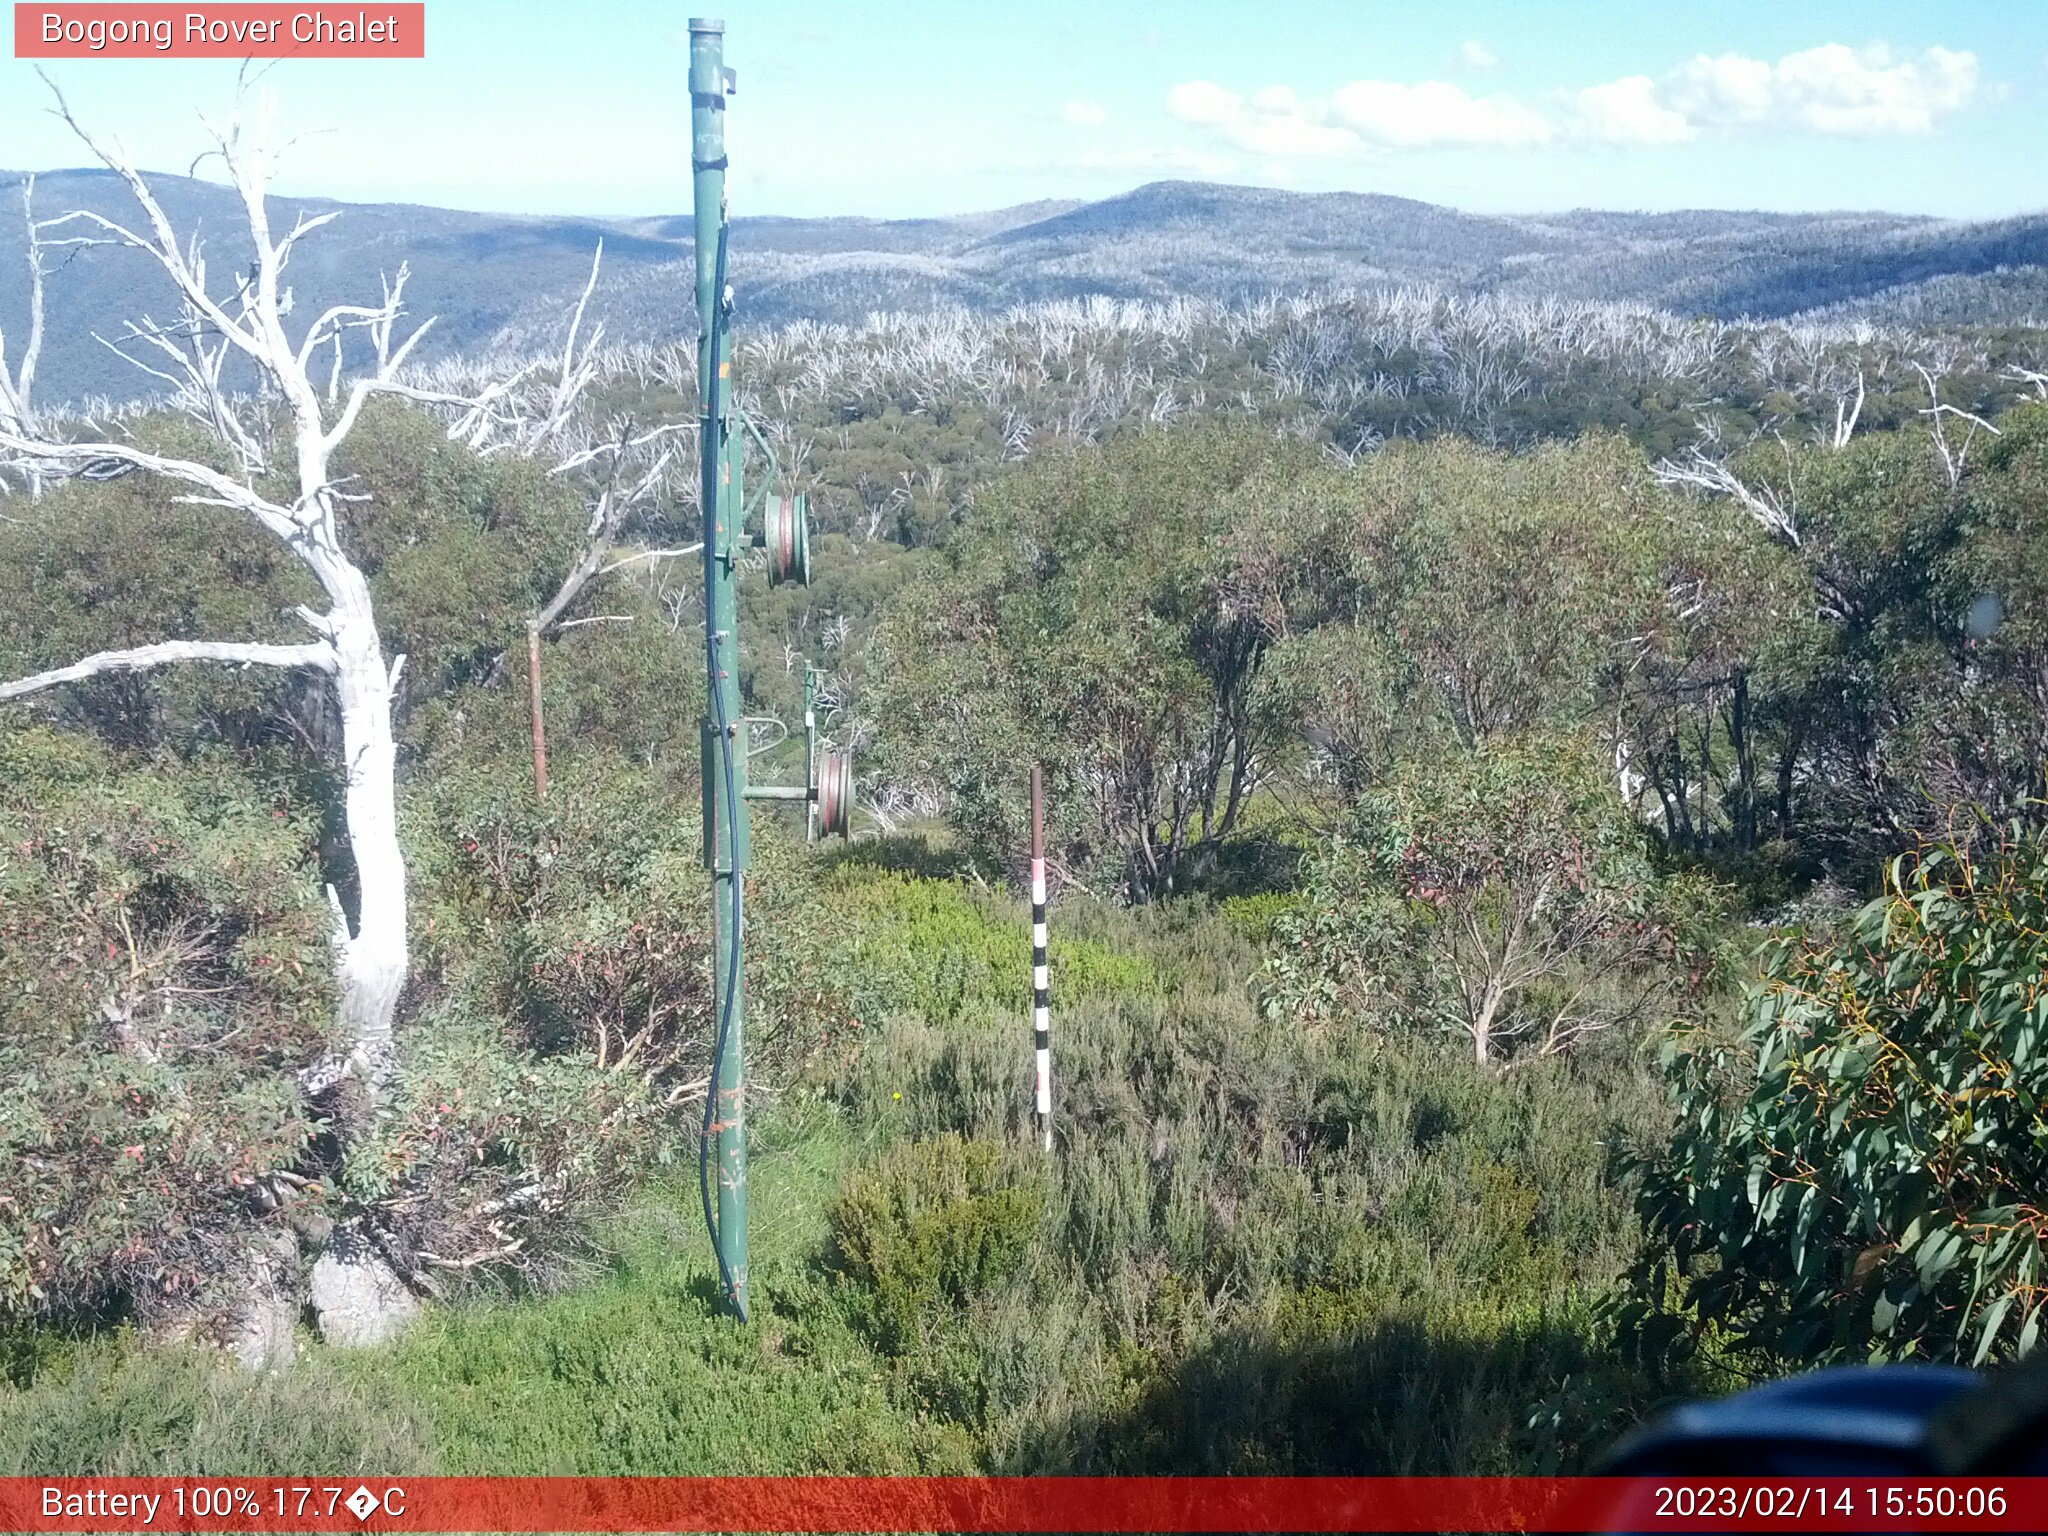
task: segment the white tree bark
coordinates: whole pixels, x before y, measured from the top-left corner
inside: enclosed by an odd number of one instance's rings
[[[9,682],[0,682],[0,702],[23,697],[49,688],[103,674],[147,670],[186,659],[286,667],[310,667],[330,672],[334,670],[333,650],[324,644],[270,645],[233,642],[173,641],[129,649],[96,653],[72,664]]]
[[[357,876],[360,909],[352,937],[338,920],[343,1035],[350,1045],[348,1068],[380,1097],[395,1081],[399,1064],[392,1030],[396,1006],[409,969],[407,876],[397,833],[392,705],[397,666],[386,667],[367,582],[352,565],[338,573],[330,592],[336,603],[330,617],[336,662],[335,676],[346,766],[345,819]]]
[[[44,279],[47,271],[41,229],[34,215],[33,196],[35,177],[25,176],[22,186],[29,274],[29,318],[20,358],[11,374],[8,367],[6,334],[0,329],[0,427],[25,432],[35,431],[32,395],[44,337],[45,319]],[[31,473],[27,486],[32,497],[41,490],[41,479]],[[0,495],[8,489],[4,476],[0,478]]]

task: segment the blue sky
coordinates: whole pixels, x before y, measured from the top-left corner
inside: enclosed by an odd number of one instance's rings
[[[729,123],[735,212],[899,217],[969,211],[1048,197],[1097,198],[1166,177],[1401,194],[1487,212],[1603,207],[1883,208],[1978,218],[2048,207],[2048,6],[2029,0],[1582,3],[1341,0],[1040,0],[1028,5],[976,0],[730,0],[726,54],[741,83]],[[655,0],[428,0],[428,57],[421,61],[287,61],[266,76],[296,142],[276,185],[282,191],[511,211],[605,214],[680,212],[688,203],[685,8]],[[147,166],[184,169],[204,145],[195,114],[228,104],[233,65],[177,59],[62,61],[52,71],[91,126],[120,134]],[[0,166],[42,168],[80,162],[27,62],[0,58]]]

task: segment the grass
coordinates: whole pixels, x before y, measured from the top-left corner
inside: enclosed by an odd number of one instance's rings
[[[13,1352],[15,1385],[0,1388],[0,1472],[392,1469],[514,1474],[1000,1471],[1477,1473],[1574,1468],[1660,1390],[1626,1373],[1606,1348],[1593,1308],[1630,1256],[1636,1228],[1610,1173],[1613,1149],[1665,1113],[1648,1064],[1620,1039],[1497,1078],[1442,1042],[1388,1037],[1364,1020],[1319,1031],[1261,1017],[1249,992],[1269,903],[1184,901],[1135,911],[1074,900],[1055,913],[1057,1153],[1043,1165],[1026,1117],[1029,1030],[1019,904],[955,881],[842,863],[828,878],[877,1007],[856,1050],[756,1114],[753,1156],[753,1318],[744,1328],[723,1317],[692,1178],[657,1179],[609,1227],[595,1278],[555,1296],[479,1298],[435,1310],[393,1348],[343,1355],[312,1342],[290,1376],[248,1383],[188,1351],[140,1348],[124,1334]],[[950,1190],[912,1188],[920,1172],[957,1183],[959,1156],[903,1157],[905,1143],[964,1137],[972,1167],[1044,1168],[1021,1233],[1011,1206],[1000,1265],[981,1263],[974,1224],[945,1214]],[[874,1256],[893,1240],[904,1254],[885,1307],[866,1279],[834,1270],[834,1246]],[[979,1280],[926,1284],[965,1252]],[[925,1211],[901,1232],[848,1229]]]
[[[437,1310],[391,1349],[337,1353],[308,1338],[294,1370],[255,1382],[233,1375],[200,1350],[143,1345],[123,1331],[44,1351],[24,1386],[0,1387],[0,1474],[403,1471],[519,1475],[953,1471],[971,1467],[971,1453],[960,1430],[900,1406],[889,1391],[888,1366],[853,1329],[811,1260],[824,1236],[823,1206],[859,1145],[842,1116],[813,1098],[764,1117],[753,1163],[753,1320],[742,1329],[722,1314],[693,1181],[651,1185],[605,1235],[609,1258],[598,1278],[554,1297],[479,1298]]]
[[[389,1383],[362,1379],[317,1352],[293,1371],[252,1380],[225,1367],[218,1357],[189,1347],[143,1347],[127,1332],[117,1331],[77,1343],[49,1360],[27,1384],[0,1388],[0,1476],[269,1475],[284,1471],[339,1475],[380,1473],[419,1474],[438,1470],[429,1426],[418,1405]]]
[[[1654,1390],[1620,1371],[1606,1351],[1592,1307],[1633,1253],[1635,1221],[1607,1173],[1615,1146],[1658,1122],[1662,1101],[1645,1063],[1615,1040],[1583,1057],[1494,1076],[1444,1042],[1389,1037],[1363,1024],[1320,1032],[1262,1018],[1243,984],[1257,949],[1238,915],[1191,903],[1133,912],[1107,908],[1065,914],[1091,941],[1146,954],[1160,983],[1153,993],[1087,998],[1055,1010],[1059,1143],[1046,1225],[1017,1283],[999,1295],[934,1313],[904,1369],[918,1396],[973,1427],[991,1464],[1008,1470],[1484,1472],[1576,1463]],[[1021,1145],[1030,1140],[1018,1086],[1020,1014],[975,1013],[943,1027],[908,1016],[879,1031],[839,1089],[857,1117],[917,1138],[954,1134]]]
[[[768,1119],[752,1164],[752,1320],[739,1328],[723,1314],[694,1183],[657,1186],[615,1227],[609,1271],[596,1282],[548,1299],[486,1301],[442,1311],[386,1355],[360,1357],[349,1365],[362,1379],[401,1389],[431,1420],[445,1471],[476,1474],[587,1475],[958,1470],[969,1462],[960,1434],[903,1408],[890,1397],[885,1366],[852,1329],[810,1260],[824,1237],[823,1207],[856,1144],[842,1117],[817,1102]]]

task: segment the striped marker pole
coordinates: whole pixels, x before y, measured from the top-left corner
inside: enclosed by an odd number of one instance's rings
[[[1031,775],[1031,811],[1032,833],[1030,871],[1032,916],[1032,958],[1035,1079],[1035,1113],[1046,1150],[1052,1147],[1050,1068],[1048,936],[1046,908],[1046,872],[1043,835],[1043,791],[1041,767],[1034,764]]]

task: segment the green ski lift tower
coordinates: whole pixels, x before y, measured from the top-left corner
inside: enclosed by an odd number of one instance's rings
[[[807,667],[805,681],[805,784],[798,786],[748,784],[751,737],[740,699],[737,583],[746,549],[764,549],[768,581],[808,583],[810,569],[806,499],[775,484],[775,456],[733,402],[724,113],[736,79],[723,62],[724,22],[693,18],[689,23],[699,395],[700,494],[705,584],[707,712],[702,724],[704,860],[712,882],[714,1055],[700,1150],[700,1188],[726,1299],[742,1322],[748,1315],[744,908],[749,849],[749,799],[805,803],[810,836],[848,836],[853,797],[850,754],[825,748],[817,730],[818,670]],[[752,437],[768,465],[761,493],[750,506],[745,493],[746,444]]]

